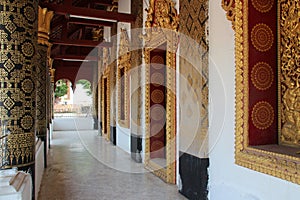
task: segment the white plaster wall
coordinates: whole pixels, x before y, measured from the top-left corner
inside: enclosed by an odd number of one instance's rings
[[[44,171],[44,142],[42,142],[39,140],[36,145],[35,160],[35,199],[38,199],[38,195],[40,188],[41,183]]]
[[[86,117],[84,118],[55,118],[53,121],[53,131],[63,131],[80,130],[93,130],[93,119],[90,117]]]
[[[130,137],[131,133],[130,132],[130,128],[124,128],[119,126],[118,121],[117,119],[116,125],[117,127],[116,132],[117,130],[116,136],[117,146],[118,146],[125,151],[130,153],[130,142],[131,138]],[[130,23],[123,23],[119,22],[117,26],[117,42],[119,45],[120,41],[120,33],[122,27],[128,31],[131,29],[130,28]],[[118,91],[118,87],[116,87],[116,98],[117,98]],[[116,108],[116,117],[118,120],[118,109],[117,110]],[[117,107],[118,108],[118,100],[116,99],[116,105]],[[119,50],[118,45],[117,47],[117,53]],[[128,34],[130,37],[130,33],[128,32]],[[130,109],[127,111],[130,112]],[[130,2],[129,0],[129,4],[130,6]],[[129,90],[130,92],[130,87]]]
[[[131,0],[120,0],[122,1],[118,1],[118,12],[122,13],[126,13],[130,14],[131,10]]]
[[[117,132],[116,137],[117,137],[116,141],[116,145],[122,149],[123,150],[129,153],[130,153],[131,149],[130,148],[130,139],[131,141],[130,134],[130,129],[125,128],[121,127],[118,124],[117,126],[117,130],[116,130]]]
[[[210,128],[209,132],[210,150],[209,159],[210,157],[209,180],[209,199],[214,200],[223,200],[227,199],[234,200],[298,200],[300,196],[300,186],[280,179],[238,166],[234,164],[234,125],[235,121],[234,108],[235,83],[234,60],[234,32],[232,31],[231,24],[226,18],[225,12],[221,9],[221,0],[216,1],[210,1],[209,10],[209,25],[210,61],[209,84],[210,106]]]
[[[111,27],[104,27],[104,32],[103,36],[104,34],[104,39],[106,42],[110,42],[111,41],[110,36],[111,38],[111,33],[110,35],[111,31]]]

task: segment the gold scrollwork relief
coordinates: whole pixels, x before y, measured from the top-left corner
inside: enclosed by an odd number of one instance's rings
[[[300,68],[299,70],[300,62],[300,0],[291,1],[293,0],[282,0],[279,7],[280,14],[279,31],[280,31],[279,46],[279,52],[280,58],[278,70],[281,72],[279,77],[280,83],[280,91],[279,95],[282,99],[280,108],[281,112],[281,122],[279,122],[281,125],[280,142],[284,144],[295,146],[300,146]]]
[[[147,18],[145,23],[146,31],[146,35],[144,38],[145,40],[149,40],[151,36],[151,35],[160,33],[161,29],[178,30],[179,24],[179,17],[175,8],[175,4],[176,3],[171,0],[150,0],[150,4],[148,9],[146,9],[147,13]]]
[[[232,22],[232,26],[234,30],[235,24],[235,0],[222,0],[222,8],[225,10],[226,14],[228,20]]]

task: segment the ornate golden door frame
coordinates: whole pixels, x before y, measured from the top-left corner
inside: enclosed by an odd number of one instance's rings
[[[176,32],[169,30],[165,30],[161,29],[154,33],[152,29],[151,37],[146,41],[145,46],[146,46],[144,51],[146,68],[145,66],[145,79],[146,83],[145,100],[146,133],[146,145],[145,166],[152,171],[158,176],[167,182],[175,184],[176,182],[176,72],[176,60],[177,40],[177,36]],[[166,45],[166,80],[167,80],[165,84],[166,90],[166,144],[165,148],[166,160],[165,166],[161,166],[151,160],[150,155],[150,98],[150,63],[151,65],[150,57],[151,51],[158,49],[159,47],[165,45]]]
[[[277,108],[282,103],[281,94],[277,97],[276,92],[277,88],[281,86],[276,77],[277,68],[282,69],[280,58],[284,55],[280,52],[282,40],[277,40],[278,49],[276,46],[276,36],[281,29],[276,30],[276,21],[278,22],[277,26],[280,27],[280,22],[291,18],[287,18],[282,15],[287,12],[292,15],[295,11],[299,13],[299,1],[289,0],[283,1],[235,0],[223,0],[223,8],[227,11],[228,19],[233,20],[235,32],[236,94],[236,99],[235,108],[236,112],[235,143],[235,160],[237,164],[260,172],[281,178],[295,183],[300,184],[300,159],[297,148],[282,146],[277,137],[277,133],[280,132],[280,125],[276,125],[272,128],[273,124],[280,124]],[[275,136],[268,141],[259,142],[260,138],[252,137],[256,135],[262,137],[269,134]],[[287,35],[283,36],[281,31],[281,39],[287,39],[290,41],[294,37]],[[266,17],[270,17],[272,14],[272,20],[265,21]],[[258,102],[251,103],[253,96]],[[275,99],[270,98],[268,94],[275,95]],[[255,16],[260,16],[253,24]],[[276,57],[281,64],[277,66]],[[251,55],[251,51],[256,53],[254,57]],[[273,86],[276,89],[268,93]],[[298,24],[299,28],[299,15],[297,15]],[[286,20],[282,25],[289,24]],[[292,67],[292,62],[286,65]],[[269,52],[269,56],[263,56]],[[269,24],[274,22],[275,25]],[[290,11],[283,11],[285,9]]]
[[[145,59],[145,102],[145,126],[146,130],[145,137],[145,166],[166,182],[176,184],[176,72],[176,54],[178,42],[178,36],[177,32],[179,24],[179,18],[175,7],[175,3],[171,0],[150,0],[148,9],[147,10],[147,19],[145,23],[146,33],[144,38],[145,42],[145,47],[144,51]],[[165,136],[166,134],[165,143],[165,155],[166,159],[165,166],[161,166],[151,160],[150,155],[150,96],[150,85],[151,81],[149,80],[150,72],[150,53],[155,49],[159,49],[159,47],[166,45],[166,65],[165,76],[166,83],[164,83],[166,94],[165,107],[166,127]]]

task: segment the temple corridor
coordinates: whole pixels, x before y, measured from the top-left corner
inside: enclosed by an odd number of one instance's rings
[[[75,200],[80,199],[90,200],[95,199],[124,199],[152,199],[186,199],[178,191],[177,187],[164,182],[153,174],[145,170],[142,164],[136,163],[130,159],[130,155],[107,141],[101,136],[97,135],[97,131],[91,130],[83,130],[69,131],[54,131],[48,161],[48,166],[45,170],[43,177],[39,195],[39,200],[54,199],[56,200],[69,199]],[[73,120],[77,127],[87,127],[77,123],[84,120]],[[65,129],[71,129],[66,126]]]

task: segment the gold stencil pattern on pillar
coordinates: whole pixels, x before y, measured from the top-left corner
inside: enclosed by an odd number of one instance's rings
[[[255,64],[251,71],[251,80],[255,87],[259,90],[265,90],[271,87],[273,80],[274,74],[272,69],[270,65],[264,62],[260,62],[256,64]]]
[[[34,103],[35,99],[34,68],[37,62],[35,57],[37,44],[37,10],[38,2],[34,0],[21,1],[17,0],[8,1],[0,1],[0,14],[1,24],[0,28],[1,48],[0,65],[1,75],[0,80],[1,86],[0,90],[1,120],[7,121],[7,130],[11,133],[8,137],[7,147],[5,151],[7,152],[7,158],[9,162],[5,167],[18,166],[18,167],[31,165],[34,161],[35,139],[34,129],[35,119],[35,108]]]
[[[151,92],[151,99],[154,103],[158,104],[162,103],[164,99],[164,95],[162,91],[157,89]]]
[[[261,23],[257,24],[256,24],[251,31],[251,40],[253,45],[258,51],[263,52],[267,51],[272,47],[274,39],[273,33],[271,29],[268,25]]]
[[[251,2],[254,8],[258,11],[262,13],[265,13],[270,11],[271,10],[274,3],[274,0],[252,0]]]
[[[261,101],[257,103],[256,103],[252,111],[251,117],[252,119],[252,121],[255,127],[259,129],[266,129],[269,127],[270,127],[274,120],[274,111],[273,107],[267,102],[265,101]]]

